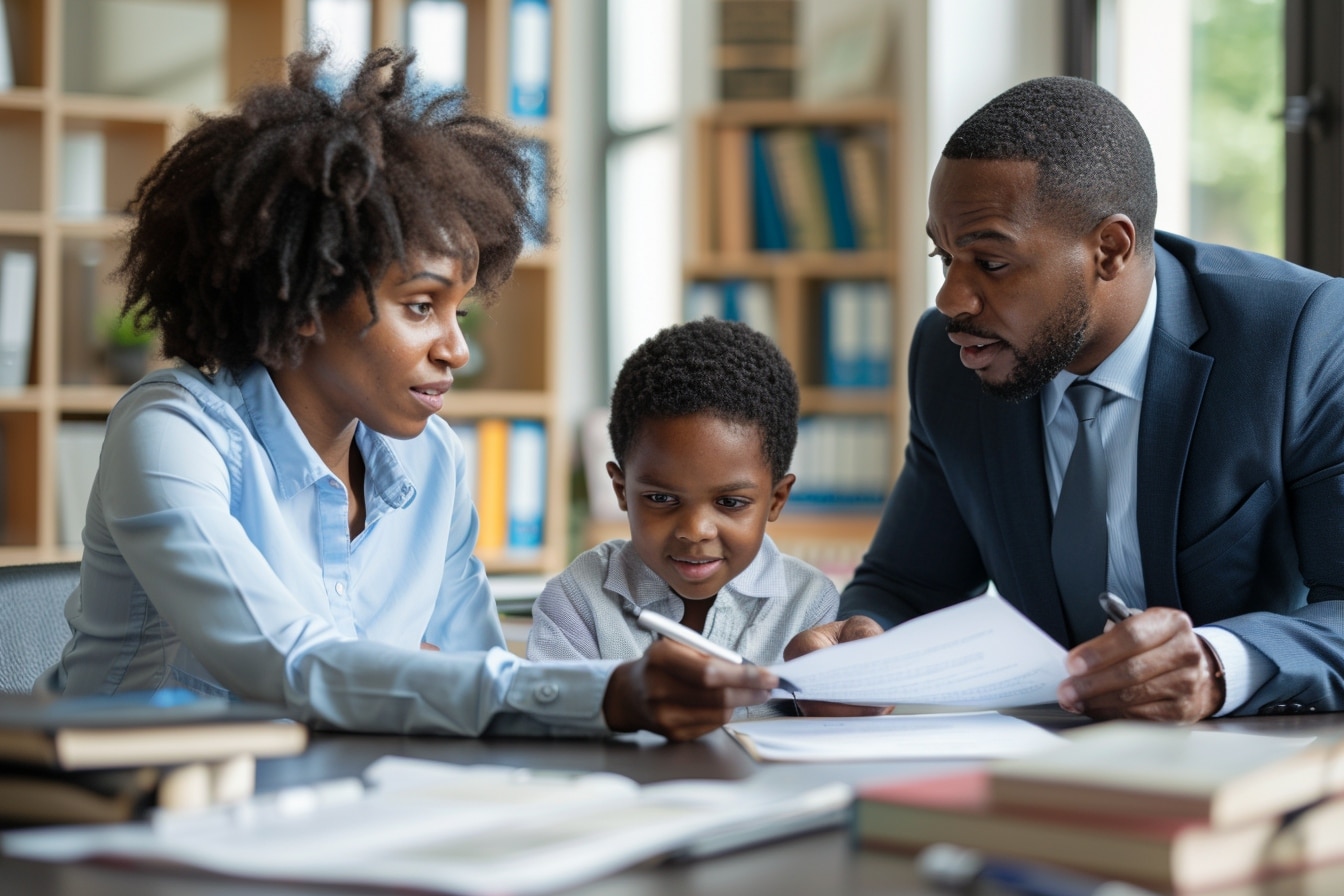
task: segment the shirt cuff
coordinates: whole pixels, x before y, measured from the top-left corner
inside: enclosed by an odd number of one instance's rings
[[[585,661],[571,662],[520,662],[509,685],[506,700],[509,708],[541,722],[582,734],[610,734],[602,712],[602,705],[611,674],[620,661]]]
[[[1231,631],[1214,626],[1196,627],[1195,632],[1209,645],[1221,662],[1224,672],[1225,698],[1222,707],[1214,715],[1219,717],[1231,714],[1242,707],[1251,696],[1273,677],[1277,670],[1276,665],[1257,649],[1248,644]]]

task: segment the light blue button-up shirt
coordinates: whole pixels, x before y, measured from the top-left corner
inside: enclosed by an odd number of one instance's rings
[[[61,660],[38,686],[75,695],[179,687],[281,703],[304,721],[354,730],[478,735],[483,733],[606,734],[600,706],[614,663],[532,664],[508,653],[483,567],[473,553],[479,524],[465,481],[463,448],[452,430],[435,416],[417,438],[396,441],[358,425],[355,440],[366,464],[366,526],[350,540],[346,490],[309,445],[263,366],[254,366],[236,378],[225,371],[210,377],[186,366],[157,372],[130,389],[110,414],[100,466],[87,509],[81,582],[65,608],[73,633]],[[437,645],[441,652],[419,650],[422,641]]]
[[[1147,604],[1139,546],[1137,518],[1138,448],[1139,421],[1150,347],[1155,325],[1159,286],[1155,279],[1138,323],[1122,343],[1086,377],[1110,390],[1097,418],[1108,471],[1108,589],[1122,597],[1131,607],[1144,608]],[[1213,625],[1199,627],[1198,632],[1218,654],[1225,669],[1226,700],[1217,715],[1224,715],[1236,710],[1275,673],[1274,665],[1269,659],[1228,630]],[[1041,402],[1046,444],[1046,472],[1053,506],[1057,504],[1060,487],[1075,441],[1078,423],[1071,404],[1063,400],[1067,388],[1079,377],[1064,370],[1041,391]]]

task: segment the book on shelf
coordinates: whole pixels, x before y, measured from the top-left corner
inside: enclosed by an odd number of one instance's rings
[[[790,504],[813,511],[872,511],[878,509],[885,500],[889,484],[890,458],[890,423],[884,417],[830,414],[805,416],[800,420],[793,466],[797,478],[790,497]]]
[[[476,422],[477,439],[479,448],[478,463],[478,486],[475,501],[479,522],[477,545],[480,550],[495,551],[503,549],[507,542],[508,525],[507,504],[509,421],[502,418],[484,418]]]
[[[467,56],[468,10],[463,0],[411,0],[406,9],[406,43],[417,53],[416,66],[423,82],[437,90],[449,90],[464,87],[466,82]]]
[[[152,692],[131,692],[109,696],[55,697],[26,694],[0,694],[0,762],[70,771],[220,761],[244,754],[260,757],[295,755],[306,747],[309,732],[305,726],[285,718],[281,709],[265,704],[198,695],[185,690],[169,689]]]
[[[814,151],[820,176],[833,249],[842,251],[858,249],[849,195],[840,148],[840,137],[834,128],[818,128],[813,133]]]
[[[790,99],[794,96],[798,69],[796,0],[719,0],[719,29],[716,62],[718,68],[720,97],[725,101]]]
[[[882,146],[869,131],[825,127],[787,126],[748,129],[745,139],[748,174],[740,178],[730,170],[738,154],[734,146],[738,139],[732,128],[720,127],[716,133],[717,194],[712,200],[717,215],[719,247],[725,252],[744,237],[741,224],[731,224],[738,211],[749,211],[751,242],[746,243],[762,250],[848,251],[886,248]]]
[[[891,297],[888,283],[878,280],[837,280],[826,283],[822,296],[823,309],[822,350],[825,385],[835,388],[888,388],[891,383]]]
[[[212,806],[240,802],[255,793],[256,758],[246,752],[226,759],[170,765],[150,765],[69,772],[0,763],[0,826],[121,822],[143,817],[153,810],[197,811]]]
[[[852,132],[841,137],[839,150],[844,174],[843,181],[846,191],[847,203],[853,217],[856,245],[862,250],[880,250],[887,247],[885,174],[882,147],[871,135],[861,132]]]
[[[751,198],[756,248],[765,251],[788,250],[790,245],[777,175],[767,147],[767,134],[764,130],[754,129],[749,134],[752,173],[751,182]]]
[[[61,420],[57,430],[57,470],[58,526],[61,545],[80,546],[90,495],[96,479],[106,427],[105,421]]]
[[[936,843],[951,843],[1001,857],[1047,863],[1180,893],[1229,886],[1344,860],[1344,799],[1338,798],[1315,804],[1292,816],[1273,815],[1226,828],[1141,807],[1122,815],[1097,815],[1090,801],[1080,801],[1069,807],[1030,810],[997,806],[991,796],[990,772],[980,768],[935,777],[907,778],[862,786],[857,790],[851,823],[855,842],[862,846],[912,852]]]
[[[0,0],[0,91],[9,91],[16,85],[16,69],[8,19],[10,0]]]
[[[683,303],[683,320],[692,321],[707,317],[743,322],[774,340],[776,331],[773,296],[769,283],[757,280],[734,280],[719,281],[695,281],[687,285]]]
[[[713,131],[713,146],[716,180],[713,190],[713,206],[715,217],[712,226],[714,233],[714,246],[718,251],[731,254],[747,252],[755,246],[755,235],[751,211],[753,207],[752,191],[751,152],[748,129],[742,126],[724,125]]]
[[[0,388],[18,388],[27,385],[33,338],[33,325],[37,294],[37,257],[35,252],[25,249],[4,249],[0,254]]]
[[[105,134],[96,130],[71,130],[62,134],[60,145],[60,197],[59,214],[64,218],[75,220],[96,219],[106,213],[106,192],[107,150]]]
[[[518,118],[543,118],[549,115],[551,72],[551,11],[547,0],[512,0],[510,10],[508,84],[509,113]]]
[[[1195,821],[1221,828],[1276,817],[1344,789],[1344,751],[1328,742],[1310,738],[1282,737],[1131,721],[1113,721],[1088,726],[1066,733],[1067,745],[1033,756],[1004,761],[991,766],[990,798],[997,807],[1059,811],[1083,805],[1096,815],[1141,813]]]
[[[787,244],[790,249],[810,251],[826,251],[834,247],[820,170],[811,130],[799,127],[772,128],[765,132],[766,149],[774,172],[783,213]]]
[[[508,519],[507,550],[524,552],[540,550],[544,540],[546,497],[546,431],[541,421],[517,419],[510,422],[508,438],[506,505]]]

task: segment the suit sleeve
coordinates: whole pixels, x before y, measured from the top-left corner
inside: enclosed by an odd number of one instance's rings
[[[867,615],[887,629],[911,618],[969,599],[986,591],[988,577],[978,547],[955,502],[933,440],[930,415],[948,411],[938,406],[937,379],[926,360],[929,347],[945,337],[939,312],[930,309],[921,320],[911,350],[908,373],[911,408],[910,433],[903,469],[888,499],[871,545],[841,597],[839,619]]]
[[[1284,444],[1285,488],[1301,575],[1307,591],[1305,604],[1285,612],[1255,612],[1215,622],[1270,658],[1278,670],[1237,712],[1248,714],[1284,706],[1329,711],[1344,711],[1344,353],[1338,348],[1339,333],[1344,330],[1344,280],[1333,279],[1320,286],[1307,303],[1297,327],[1289,369]],[[1268,606],[1277,596],[1265,595]]]

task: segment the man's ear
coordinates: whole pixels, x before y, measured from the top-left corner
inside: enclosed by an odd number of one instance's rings
[[[1136,253],[1136,232],[1132,221],[1125,214],[1114,214],[1101,221],[1094,230],[1096,272],[1102,280],[1108,281],[1116,279],[1127,264],[1134,260]]]
[[[297,331],[299,335],[305,338],[310,338],[316,335],[318,330],[316,320],[310,317],[298,326]]]
[[[624,474],[619,465],[613,461],[609,461],[606,465],[606,471],[611,479],[615,495],[619,506],[622,511],[628,511],[626,499],[625,484]]]

